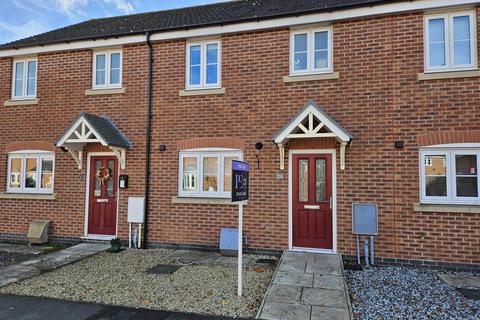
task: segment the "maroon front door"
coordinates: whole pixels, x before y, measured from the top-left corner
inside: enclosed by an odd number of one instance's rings
[[[332,249],[333,242],[332,235],[333,234],[332,225],[332,156],[328,154],[300,154],[298,155],[293,155],[292,187],[293,231],[293,246],[305,248]]]
[[[116,156],[92,156],[90,162],[89,206],[88,221],[88,233],[99,235],[116,235],[116,230],[117,195],[117,190],[118,162]]]

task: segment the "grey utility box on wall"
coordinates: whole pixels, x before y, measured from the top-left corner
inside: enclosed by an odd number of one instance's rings
[[[362,203],[354,203],[352,206],[352,219],[353,223],[352,232],[359,235],[378,235],[378,221],[377,206],[376,204]]]

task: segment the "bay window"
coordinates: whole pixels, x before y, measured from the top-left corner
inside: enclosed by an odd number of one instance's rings
[[[187,89],[217,88],[220,87],[220,70],[221,66],[220,62],[221,58],[220,49],[220,41],[208,41],[204,42],[187,43],[186,84]]]
[[[331,28],[324,28],[320,29],[317,29],[292,32],[291,37],[290,60],[290,75],[300,74],[328,73],[332,72],[332,36]]]
[[[420,152],[421,184],[421,202],[425,203],[466,204],[480,205],[479,188],[480,190],[480,180],[478,174],[478,169],[480,166],[480,149],[465,149],[457,148],[451,149],[425,148]]]
[[[472,69],[477,67],[476,54],[476,24],[474,11],[470,12],[460,12],[448,14],[430,15],[425,17],[425,53],[426,71],[444,71],[453,70]]]
[[[53,193],[54,173],[54,157],[53,153],[35,152],[27,151],[29,152],[13,152],[8,155],[7,192],[14,193]]]
[[[231,197],[232,171],[232,160],[242,160],[242,155],[241,151],[228,149],[224,150],[223,149],[203,150],[195,150],[181,151],[179,159],[179,195],[190,197],[204,197],[227,198]]]
[[[26,59],[15,60],[13,64],[13,72],[12,95],[12,99],[35,99],[36,95],[37,73],[37,58],[28,58]]]
[[[93,87],[95,89],[100,89],[117,88],[121,87],[122,83],[122,55],[120,50],[111,50],[109,51],[95,52],[93,60],[93,77],[92,75]]]

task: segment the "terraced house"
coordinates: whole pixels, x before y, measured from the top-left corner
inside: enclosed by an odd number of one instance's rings
[[[146,230],[142,236],[148,246],[172,246],[217,249],[220,228],[237,226],[237,207],[230,203],[232,159],[250,161],[250,199],[244,208],[247,249],[261,251],[300,250],[337,252],[354,256],[356,247],[352,226],[352,203],[375,203],[378,213],[377,257],[410,263],[419,262],[461,264],[474,268],[480,263],[480,124],[480,72],[478,68],[478,24],[480,8],[478,0],[426,0],[404,1],[372,0],[244,0],[166,11],[92,20],[0,46],[0,182],[0,235],[2,239],[24,240],[30,222],[35,219],[52,220],[52,237],[61,240],[128,238],[127,210],[129,197],[145,197]]]

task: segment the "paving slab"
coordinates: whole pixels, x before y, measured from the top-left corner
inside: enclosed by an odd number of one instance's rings
[[[470,276],[449,275],[447,274],[439,274],[438,276],[448,284],[457,288],[465,288],[480,289],[480,277]]]
[[[271,302],[284,303],[300,303],[300,299],[302,291],[302,287],[295,286],[281,285],[272,285],[270,289],[269,295],[267,297],[267,301]]]
[[[301,301],[302,304],[321,306],[326,307],[343,308],[347,307],[346,299],[344,290],[336,290],[317,288],[304,288],[303,291]]]
[[[10,265],[2,269],[0,276],[0,287],[2,287],[17,281],[29,278],[42,273],[46,269],[57,268],[96,254],[109,248],[109,244],[87,243],[83,243],[53,253],[31,259],[18,264]]]
[[[316,288],[320,288],[336,290],[341,290],[341,289],[344,284],[344,280],[343,276],[332,275],[320,274],[314,274],[314,283],[313,287]]]
[[[348,312],[349,311],[344,308],[332,308],[326,307],[312,306],[311,320],[350,320],[350,316]]]
[[[313,285],[313,275],[311,274],[287,272],[284,272],[278,271],[274,279],[273,283],[277,285],[285,285],[305,287],[312,287]]]
[[[262,311],[260,318],[266,320],[310,320],[311,310],[311,306],[298,304],[276,303],[271,302],[265,305]]]
[[[291,252],[287,251],[283,254],[276,272],[257,315],[258,319],[273,320],[351,320],[352,315],[347,288],[343,271],[343,265],[341,257],[335,254],[322,254]]]

